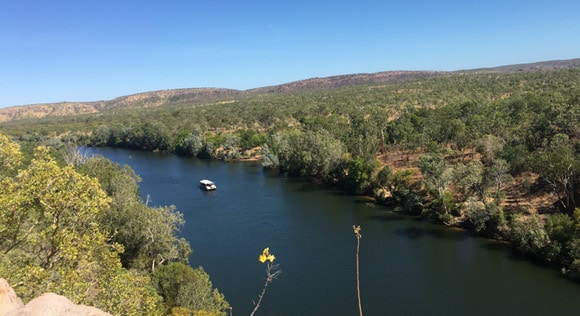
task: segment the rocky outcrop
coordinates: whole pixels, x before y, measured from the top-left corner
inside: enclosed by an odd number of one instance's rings
[[[74,304],[70,300],[63,296],[52,293],[46,293],[30,301],[28,304],[24,305],[22,301],[8,284],[5,279],[0,278],[0,316],[110,316],[110,314],[94,307]]]
[[[12,288],[11,288],[6,280],[0,277],[0,316],[5,315],[9,312],[15,310],[24,306],[22,301],[16,294]]]

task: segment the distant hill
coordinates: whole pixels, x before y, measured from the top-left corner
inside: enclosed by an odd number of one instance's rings
[[[497,67],[487,68],[481,68],[468,70],[465,72],[524,72],[543,71],[547,71],[570,68],[580,68],[580,58],[576,58],[578,59],[560,60],[548,61],[532,63],[524,64],[518,64],[501,66]]]
[[[546,71],[570,68],[580,68],[580,58],[576,59],[548,61],[526,64],[509,65],[490,68],[469,69],[451,72],[425,71],[389,71],[383,72],[340,75],[321,78],[313,78],[272,86],[264,87],[242,91],[233,89],[217,88],[195,88],[166,90],[147,92],[124,96],[106,101],[80,102],[65,102],[29,105],[0,108],[0,122],[29,118],[39,118],[47,116],[62,116],[101,112],[113,109],[147,107],[157,107],[169,105],[184,104],[207,103],[218,102],[241,96],[267,94],[292,93],[313,90],[339,88],[358,85],[385,83],[426,78],[457,73],[482,72],[523,72]]]
[[[208,102],[242,94],[242,91],[232,89],[210,88],[193,88],[189,89],[178,89],[147,92],[120,97],[107,101],[79,102],[64,102],[27,105],[3,108],[0,108],[0,122],[19,119],[30,118],[39,118],[47,116],[60,116],[93,113],[114,109],[141,107],[157,107],[172,104],[184,104],[191,103]]]
[[[375,84],[426,78],[443,74],[446,72],[424,71],[385,71],[387,72],[353,74],[332,76],[321,78],[312,78],[278,85],[246,90],[245,93],[290,93],[311,90],[328,89],[367,84]]]

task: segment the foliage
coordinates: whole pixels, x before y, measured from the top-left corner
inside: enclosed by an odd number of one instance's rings
[[[543,257],[550,243],[549,237],[546,231],[541,226],[540,219],[536,214],[526,219],[520,219],[514,218],[510,223],[510,241],[515,244],[516,248],[523,253],[529,255],[539,258]],[[547,258],[550,260],[553,258]]]
[[[477,196],[480,201],[485,201],[485,188],[483,184],[483,164],[478,160],[472,160],[466,163],[457,163],[454,168],[453,181],[456,186],[456,191],[466,199],[472,196]]]
[[[282,136],[278,145],[278,158],[281,169],[293,175],[304,176],[313,176],[328,180],[332,180],[343,158],[345,152],[344,145],[325,130],[320,130],[312,132],[304,132],[295,130]]]
[[[9,141],[8,137],[4,135],[0,134],[0,164],[2,167],[0,170],[0,180],[5,176],[13,174],[21,162],[22,156],[19,145],[15,143]]]
[[[261,152],[262,158],[262,166],[266,169],[275,169],[279,168],[279,161],[278,157],[273,151],[268,143],[265,143],[262,148]]]
[[[381,199],[383,204],[393,204],[400,209],[403,213],[416,214],[421,214],[423,209],[424,201],[423,197],[419,193],[421,184],[413,179],[414,172],[410,169],[403,169],[395,172],[390,178],[386,187],[390,195]]]
[[[425,154],[418,159],[417,164],[422,174],[427,191],[434,197],[430,204],[430,206],[448,222],[450,218],[448,216],[454,207],[453,197],[449,191],[449,185],[452,179],[453,171],[449,166],[442,154]]]
[[[239,146],[241,150],[246,150],[257,147],[261,146],[266,143],[267,143],[268,139],[268,135],[265,133],[257,131],[253,129],[239,129],[236,133],[239,138]]]
[[[226,315],[226,310],[229,310],[229,305],[222,294],[217,291],[217,289],[212,290],[213,286],[207,273],[201,268],[194,269],[188,265],[176,262],[164,265],[158,267],[153,274],[153,283],[159,292],[163,297],[166,308],[175,312],[179,308],[183,309],[195,314],[203,311],[213,315]]]
[[[168,265],[180,265],[194,272],[197,281],[185,286],[180,300],[190,300],[186,305],[196,314],[210,313],[222,314],[227,305],[224,296],[213,288],[208,276],[201,269],[195,270],[186,265],[191,251],[188,241],[176,237],[177,229],[184,224],[182,215],[172,207],[149,208],[140,201],[137,183],[139,177],[127,166],[121,167],[102,157],[88,159],[75,168],[73,164],[62,166],[51,156],[49,148],[39,146],[30,162],[23,164],[19,147],[0,134],[2,159],[13,162],[13,167],[23,166],[0,179],[0,274],[6,276],[17,292],[26,301],[48,291],[64,295],[74,302],[95,306],[116,315],[159,315],[165,313],[165,307],[151,280],[156,270],[166,271]],[[172,274],[174,278],[184,276]]]
[[[148,278],[130,272],[122,268],[119,255],[124,250],[121,245],[108,242],[107,232],[98,224],[109,207],[110,201],[96,179],[77,173],[72,166],[61,167],[49,156],[47,147],[38,147],[34,158],[26,169],[19,170],[17,176],[3,178],[0,192],[0,274],[7,276],[11,284],[21,285],[15,289],[26,301],[48,290],[65,295],[74,302],[93,305],[116,314],[155,314],[159,312],[158,305],[159,298],[155,292],[148,289]]]
[[[180,227],[184,225],[183,215],[175,210],[174,206],[152,208],[143,204],[139,195],[138,183],[140,179],[128,165],[121,166],[103,157],[93,157],[80,167],[80,171],[99,180],[107,193],[112,198],[111,209],[105,213],[101,221],[102,226],[113,232],[112,241],[122,244],[126,250],[121,257],[124,266],[141,270],[154,270],[157,265],[170,261],[177,261],[186,263],[191,252],[189,245],[183,238],[179,239],[175,236]]]
[[[365,194],[371,191],[374,180],[375,182],[374,174],[380,165],[376,159],[364,160],[362,158],[346,159],[342,179],[340,180],[343,189],[352,194]]]
[[[575,278],[580,278],[580,208],[576,208],[572,216],[565,214],[555,214],[550,216],[547,220],[545,229],[553,245],[554,250],[559,252],[556,255],[557,261],[564,266],[566,271]]]
[[[175,153],[180,155],[197,156],[201,151],[203,147],[203,137],[202,133],[198,128],[190,132],[184,131],[177,136],[175,142],[174,149]]]
[[[579,140],[572,141],[567,134],[555,134],[550,143],[544,146],[533,155],[533,169],[551,186],[553,190],[558,196],[562,209],[570,213],[576,208],[577,184],[578,186],[580,171],[580,153],[575,147]]]
[[[469,199],[465,204],[465,219],[464,226],[472,228],[476,232],[488,236],[492,236],[502,229],[506,224],[503,211],[499,205],[494,203],[489,203],[485,204],[480,201],[473,199]]]
[[[484,181],[484,184],[492,189],[492,195],[495,200],[496,205],[500,203],[503,197],[502,194],[503,191],[511,181],[513,179],[509,173],[509,164],[505,160],[500,158],[493,161],[492,165],[484,169],[484,173],[483,177]]]

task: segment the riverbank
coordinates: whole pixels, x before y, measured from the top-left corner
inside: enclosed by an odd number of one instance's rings
[[[202,266],[211,277],[213,285],[222,292],[232,306],[234,315],[249,314],[263,284],[265,266],[258,261],[258,256],[266,246],[275,254],[283,274],[269,286],[260,315],[337,315],[357,313],[354,258],[356,240],[352,232],[352,224],[361,225],[361,295],[365,315],[383,315],[387,305],[390,313],[400,315],[460,315],[467,310],[475,310],[474,315],[537,314],[566,315],[580,307],[574,297],[580,296],[580,287],[559,277],[553,270],[542,268],[518,257],[496,242],[474,237],[466,231],[435,224],[419,216],[402,215],[392,209],[371,204],[368,198],[341,194],[338,190],[273,172],[264,172],[259,163],[220,162],[215,160],[187,159],[173,155],[104,148],[97,152],[116,162],[130,165],[141,178],[140,189],[143,197],[150,195],[153,205],[174,205],[184,215],[185,223],[180,232],[181,236],[189,241],[193,250],[189,263],[194,267]],[[219,189],[209,194],[198,189],[195,181],[202,174],[219,183]]]
[[[189,262],[193,267],[202,266],[211,277],[212,282],[226,297],[236,315],[249,314],[263,284],[265,266],[257,260],[264,247],[270,247],[283,273],[269,286],[260,315],[337,315],[357,313],[354,256],[356,240],[352,232],[352,224],[361,225],[361,291],[364,313],[370,315],[385,314],[385,306],[389,306],[389,313],[400,315],[461,315],[468,311],[474,315],[499,315],[524,313],[528,315],[569,315],[569,311],[580,309],[580,301],[573,299],[580,294],[580,287],[559,277],[553,270],[542,268],[514,255],[499,243],[482,238],[474,238],[467,231],[438,225],[419,216],[402,215],[392,209],[370,204],[368,198],[342,194],[307,181],[263,170],[259,163],[227,163],[146,152],[130,152],[118,149],[103,149],[100,153],[118,163],[130,165],[142,178],[140,189],[143,196],[150,195],[154,205],[174,205],[184,215],[185,223],[180,235],[190,241],[193,252]],[[199,175],[206,175],[219,184],[219,189],[209,194],[198,189],[194,180]]]
[[[442,201],[438,201],[436,196],[427,190],[425,181],[418,164],[425,151],[404,151],[393,147],[388,153],[377,156],[376,160],[380,162],[375,170],[391,169],[386,187],[381,187],[374,183],[369,196],[375,198],[377,204],[398,208],[403,214],[419,215],[450,227],[459,227],[470,230],[473,234],[510,243],[515,251],[524,256],[551,266],[557,265],[566,277],[575,278],[579,272],[573,262],[576,258],[568,258],[569,248],[565,244],[555,249],[550,235],[549,220],[553,214],[560,214],[554,206],[558,198],[552,189],[535,174],[528,172],[519,174],[502,184],[501,191],[497,191],[495,197],[488,193],[487,200],[481,200],[481,196],[467,197],[456,189],[455,183],[450,183],[447,190],[450,204],[443,209]],[[220,147],[210,157],[215,160],[249,162],[258,162],[262,160],[261,147],[257,147],[241,152],[234,149],[228,151]],[[464,165],[482,160],[481,154],[472,149],[459,152],[445,151],[444,159],[449,166]],[[342,190],[340,185],[329,183],[335,189]],[[386,194],[377,194],[379,188]],[[537,233],[541,235],[539,239],[533,236]],[[377,177],[376,171],[369,177]],[[324,182],[323,179],[311,178],[315,180]]]

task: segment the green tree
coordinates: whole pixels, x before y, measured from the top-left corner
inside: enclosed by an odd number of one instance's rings
[[[419,182],[414,180],[415,172],[411,169],[403,169],[395,172],[390,178],[390,180],[387,186],[391,196],[390,198],[385,198],[384,202],[387,203],[392,202],[405,213],[416,214],[421,213],[424,205],[422,197],[418,194],[421,186]]]
[[[71,167],[60,168],[48,154],[48,149],[39,147],[33,160],[27,170],[22,170],[16,179],[6,179],[4,186],[4,206],[14,214],[7,215],[11,221],[3,221],[13,233],[4,240],[9,245],[2,247],[6,253],[18,245],[37,256],[39,265],[45,268],[50,268],[62,260],[75,259],[78,254],[74,253],[63,253],[63,251],[77,251],[69,248],[81,248],[77,250],[82,251],[82,240],[84,235],[90,234],[101,234],[95,224],[102,216],[104,211],[109,205],[110,201],[101,189],[97,181],[80,175]]]
[[[453,170],[446,161],[442,154],[425,154],[418,159],[417,165],[421,171],[426,188],[429,193],[433,195],[432,207],[438,212],[447,220],[449,219],[448,214],[453,210],[454,206],[453,198],[449,192],[449,185],[451,182],[453,174]]]
[[[113,145],[115,144],[111,142],[111,129],[106,125],[101,125],[93,132],[92,136],[91,141],[95,146],[104,146]]]
[[[454,166],[453,173],[453,182],[458,193],[462,195],[464,200],[475,194],[481,202],[486,201],[485,193],[485,189],[483,186],[483,170],[484,172],[483,164],[478,160],[472,160],[466,163],[459,163]]]
[[[133,274],[121,267],[119,255],[124,250],[120,244],[109,243],[108,234],[99,224],[111,201],[102,189],[96,179],[77,173],[72,166],[59,167],[46,147],[39,147],[29,166],[20,170],[16,176],[3,178],[0,188],[0,274],[8,277],[10,283],[17,285],[15,289],[25,301],[49,291],[66,296],[74,302],[95,306],[116,314],[158,314],[159,298],[150,288],[148,278]],[[109,305],[112,293],[116,293],[125,300],[123,305]]]
[[[253,129],[242,129],[244,130],[239,130],[235,133],[240,137],[239,144],[241,150],[247,150],[256,147],[261,146],[267,142],[268,138],[267,134],[259,132]]]
[[[505,160],[500,158],[493,161],[492,165],[484,169],[484,182],[493,189],[493,196],[495,199],[495,203],[499,205],[504,196],[503,191],[511,181],[513,179],[509,173],[509,164]]]
[[[131,146],[138,149],[145,150],[168,150],[171,143],[171,138],[168,129],[163,123],[155,121],[150,122],[148,121],[135,127],[131,139]]]
[[[348,192],[354,194],[359,194],[368,193],[373,183],[373,175],[375,171],[379,166],[379,162],[375,159],[365,160],[362,158],[354,158],[346,161],[343,173],[342,186]]]
[[[580,170],[580,156],[575,147],[575,143],[565,134],[558,134],[553,137],[550,143],[546,145],[532,156],[533,162],[532,162],[534,171],[541,175],[543,180],[547,182],[558,196],[562,209],[571,214],[576,207],[577,184],[579,180]]]
[[[186,263],[191,252],[189,244],[185,239],[176,237],[177,232],[184,224],[183,215],[172,206],[155,208],[149,207],[142,202],[139,191],[138,183],[140,179],[130,167],[126,165],[122,167],[103,157],[95,157],[90,159],[78,169],[83,173],[99,179],[103,188],[112,199],[110,211],[106,212],[101,220],[101,225],[113,233],[112,240],[124,246],[125,250],[121,257],[125,267],[134,268],[141,270],[152,270],[157,266],[166,262],[177,261]]]
[[[550,252],[550,239],[548,234],[542,226],[541,220],[536,213],[528,218],[521,218],[513,217],[509,223],[510,228],[510,232],[509,236],[510,240],[519,251],[526,255],[528,255],[548,261],[550,261],[555,257],[555,252]]]
[[[262,157],[262,166],[267,169],[274,169],[279,168],[279,162],[278,157],[273,151],[268,144],[269,143],[265,143],[262,148],[262,153],[261,151]]]
[[[0,180],[5,176],[13,174],[19,166],[21,162],[22,156],[19,145],[10,141],[6,135],[0,134],[0,164],[3,168],[0,168]]]
[[[167,310],[171,310],[177,308],[184,308],[188,310],[190,314],[195,312],[204,311],[214,315],[225,315],[230,306],[221,293],[214,289],[207,273],[201,268],[194,269],[187,265],[180,263],[169,263],[171,264],[160,266],[153,274],[153,282],[158,291],[163,297]]]
[[[337,169],[342,160],[345,153],[344,145],[325,130],[317,130],[319,131],[308,132],[294,131],[283,135],[278,146],[278,156],[281,170],[288,172],[293,175],[318,177],[331,182],[333,174]]]
[[[393,170],[391,166],[389,165],[384,165],[379,171],[375,179],[376,183],[376,185],[380,187],[381,188],[386,188],[392,180],[393,174]]]
[[[201,151],[203,147],[203,133],[198,129],[194,129],[191,133],[185,132],[181,134],[176,137],[176,143],[174,147],[175,152],[180,155],[197,156]]]

